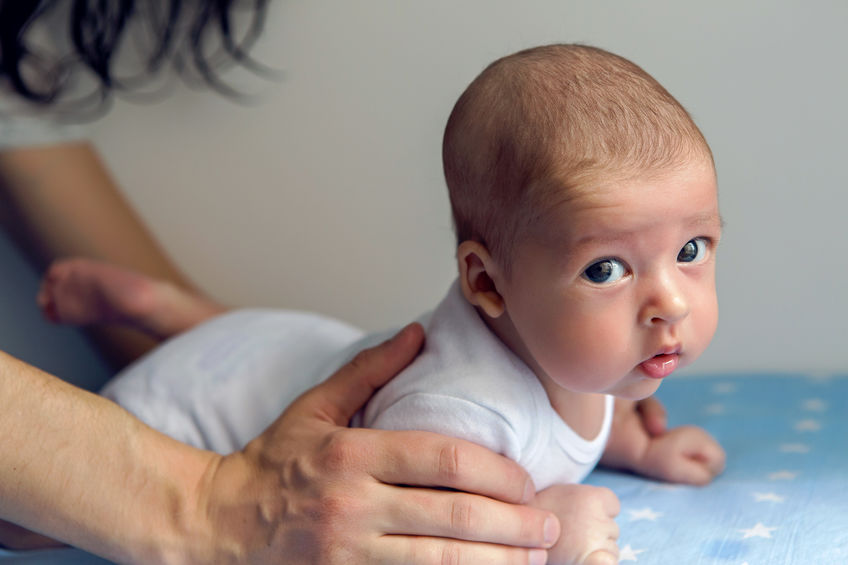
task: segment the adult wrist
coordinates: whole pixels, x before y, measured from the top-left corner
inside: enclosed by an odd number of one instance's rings
[[[117,561],[141,565],[156,563],[168,565],[182,565],[223,562],[217,556],[217,546],[220,536],[208,514],[205,499],[210,491],[208,485],[222,459],[221,455],[187,446],[170,438],[166,438],[167,446],[158,445],[157,449],[161,456],[150,474],[151,486],[134,495],[140,497],[137,528],[129,527],[124,531],[134,531],[135,539],[123,540],[121,549],[124,553]]]
[[[256,561],[267,562],[271,559],[279,559],[279,555],[262,555],[272,550],[272,539],[279,530],[284,493],[277,476],[272,473],[263,473],[260,466],[241,451],[225,456],[215,455],[207,463],[193,493],[179,501],[184,509],[173,513],[174,519],[169,528],[174,543],[162,545],[153,561],[176,565],[219,564],[241,564]],[[152,562],[147,558],[143,563]]]

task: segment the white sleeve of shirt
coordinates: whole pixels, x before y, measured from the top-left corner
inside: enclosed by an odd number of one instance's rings
[[[522,441],[502,413],[466,399],[434,393],[417,392],[403,396],[381,411],[373,421],[369,423],[369,427],[390,430],[415,430],[433,432],[458,438],[476,443],[516,461],[522,460]]]

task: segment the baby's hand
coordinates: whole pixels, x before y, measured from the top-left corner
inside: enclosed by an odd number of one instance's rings
[[[620,505],[616,495],[607,488],[578,484],[554,485],[538,493],[532,505],[554,512],[559,519],[562,533],[558,541],[548,552],[548,565],[614,565],[618,563],[619,550],[617,544],[619,529],[614,519],[619,513]]]
[[[722,448],[706,431],[691,425],[669,430],[665,426],[665,412],[660,403],[654,399],[647,399],[637,404],[632,401],[616,399],[615,410],[611,432],[601,463],[612,468],[629,470],[650,477],[666,481],[698,485],[707,484],[725,468],[725,454]]]
[[[671,482],[698,485],[704,485],[710,482],[725,469],[725,452],[715,439],[702,429],[694,426],[682,426],[651,438],[645,453],[635,470],[651,477]]]

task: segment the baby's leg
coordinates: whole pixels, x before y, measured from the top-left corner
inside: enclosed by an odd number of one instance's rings
[[[618,515],[620,508],[619,501],[613,492],[605,488],[579,484],[555,485],[537,493],[532,505],[552,511],[557,515],[561,526],[561,535],[554,547],[549,550],[548,565],[614,565],[618,563],[619,550],[617,544],[619,529],[614,519]]]
[[[215,315],[224,312],[225,308],[201,296],[194,294],[166,281],[154,279],[133,271],[102,262],[83,258],[56,261],[50,267],[42,282],[37,300],[46,317],[54,322],[76,325],[109,324],[127,325],[143,331],[157,338],[166,338],[186,330]]]

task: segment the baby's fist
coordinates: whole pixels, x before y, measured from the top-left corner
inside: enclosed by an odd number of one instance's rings
[[[725,452],[715,439],[702,429],[694,426],[683,426],[671,430],[662,435],[653,438],[641,463],[639,471],[648,476],[670,482],[697,485],[706,485],[723,471],[725,466]]]
[[[619,528],[614,520],[620,510],[620,504],[615,494],[607,488],[578,484],[554,485],[538,493],[532,505],[555,512],[560,522],[562,532],[558,541],[548,552],[548,565],[617,565],[619,553],[617,543]]]

